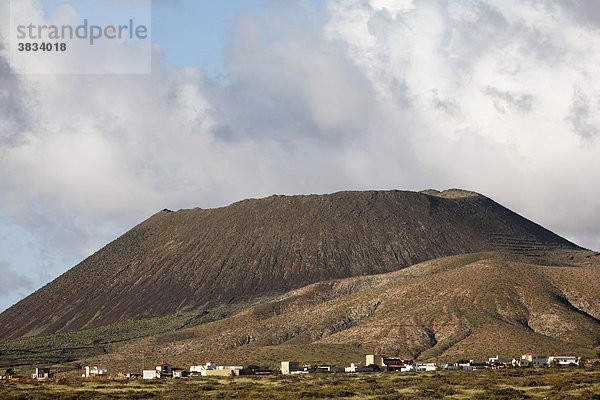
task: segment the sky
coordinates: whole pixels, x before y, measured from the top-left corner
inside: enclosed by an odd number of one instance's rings
[[[586,248],[600,249],[600,3],[594,0],[403,0],[301,0],[294,2],[279,0],[153,0],[151,74],[91,75],[15,74],[7,57],[6,0],[0,0],[0,117],[0,311],[8,307],[56,277],[160,209],[221,207],[242,199],[279,194],[329,193],[342,190],[389,189],[411,190],[461,188],[483,194]],[[19,0],[23,11],[49,19],[64,0]],[[90,11],[91,0],[69,1],[80,16]],[[110,19],[114,0],[103,1]]]

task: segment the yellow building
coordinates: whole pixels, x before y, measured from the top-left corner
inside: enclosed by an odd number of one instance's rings
[[[227,368],[225,369],[206,369],[201,371],[201,375],[204,376],[230,376],[239,375],[240,370],[236,370]]]
[[[374,365],[381,367],[385,366],[384,365],[383,361],[383,357],[378,355],[366,355],[366,361],[365,366]]]

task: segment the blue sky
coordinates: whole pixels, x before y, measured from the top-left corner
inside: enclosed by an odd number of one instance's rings
[[[117,8],[114,1],[82,0],[73,1],[57,0],[42,0],[43,9],[47,16],[52,16],[61,5],[68,4],[75,8],[81,17],[88,16],[98,23],[114,23],[125,14],[134,17],[151,8],[152,22],[152,40],[162,46],[166,62],[178,66],[192,66],[199,67],[212,77],[217,78],[225,73],[222,64],[223,52],[230,39],[235,20],[242,13],[250,13],[260,17],[268,6],[281,6],[282,1],[264,0],[229,0],[225,1],[209,0],[138,0],[134,2],[119,2]],[[308,0],[318,8],[324,7],[323,0]]]
[[[137,0],[132,2],[104,0],[39,0],[46,19],[55,16],[60,7],[67,5],[74,8],[82,20],[86,18],[96,24],[108,24],[123,23],[123,16],[145,20],[151,10],[152,40],[161,46],[164,64],[177,67],[191,66],[197,68],[216,82],[223,85],[227,72],[223,65],[223,55],[232,37],[232,30],[236,19],[242,14],[250,14],[262,19],[267,8],[280,6],[285,3],[269,0],[230,0],[226,1],[198,0]],[[112,237],[105,236],[82,252],[80,244],[72,244],[81,249],[73,251],[71,244],[55,238],[49,226],[56,224],[64,224],[63,229],[69,229],[70,222],[58,221],[48,222],[48,226],[37,227],[6,212],[0,214],[0,269],[4,273],[4,281],[0,286],[0,310],[4,309],[77,263]],[[125,221],[118,225],[120,230],[129,229],[134,221]],[[323,7],[323,0],[310,0],[318,9]]]
[[[459,188],[477,191],[585,247],[600,249],[600,186],[595,184],[600,164],[600,3],[594,0],[569,1],[499,0],[414,1],[410,0],[244,0],[211,1],[154,0],[152,10],[152,38],[156,63],[149,75],[64,76],[14,74],[6,52],[7,24],[0,24],[0,277],[0,311],[37,289],[160,209],[223,206],[245,198],[281,194],[331,193],[337,190]],[[50,17],[62,3],[70,3],[81,18],[92,16],[100,22],[138,13],[145,0],[14,0],[25,16],[43,11]]]
[[[235,21],[242,13],[249,13],[261,18],[269,7],[282,7],[285,1],[261,0],[229,0],[225,1],[207,0],[178,0],[174,1],[154,1],[152,8],[152,40],[162,45],[166,62],[179,66],[194,66],[198,67],[214,78],[220,79],[226,73],[222,64],[224,52],[231,39]],[[308,0],[317,8],[323,10],[325,0]],[[323,22],[328,16],[323,12],[321,16]]]
[[[217,1],[204,1],[182,0],[175,2],[155,2],[153,7],[152,26],[153,40],[162,45],[167,63],[180,66],[197,66],[204,70],[210,75],[215,77],[224,73],[222,66],[222,58],[224,49],[230,38],[230,31],[237,15],[242,12],[249,12],[260,14],[268,0],[245,1],[241,0]]]

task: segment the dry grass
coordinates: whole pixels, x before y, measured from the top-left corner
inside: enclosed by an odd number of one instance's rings
[[[600,369],[566,368],[561,369],[547,369],[480,371],[444,371],[432,373],[408,374],[396,373],[342,374],[317,374],[305,376],[276,376],[221,378],[194,378],[146,381],[139,380],[117,381],[73,381],[40,383],[34,382],[12,382],[0,384],[0,399],[36,399],[41,400],[64,399],[184,399],[188,398],[209,399],[314,399],[322,398],[341,399],[375,399],[379,400],[436,398],[459,399],[558,399],[600,399]]]

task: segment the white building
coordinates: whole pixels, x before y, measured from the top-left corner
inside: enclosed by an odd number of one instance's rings
[[[200,365],[192,366],[190,368],[190,372],[200,373],[203,371],[208,370],[212,370],[217,369],[217,367],[216,363],[209,362],[204,365]]]
[[[578,357],[570,356],[551,356],[549,357],[548,358],[548,364],[555,362],[559,365],[579,365],[579,361]]]
[[[142,375],[143,379],[155,379],[160,378],[160,374],[159,373],[156,369],[151,369],[153,370],[143,370]]]
[[[177,370],[173,370],[173,378],[182,378],[187,376],[187,372],[185,370],[179,369]]]
[[[468,363],[462,363],[458,364],[459,369],[466,370],[472,370],[483,369],[487,367],[487,365],[483,363],[475,361],[476,360],[472,360]]]
[[[350,367],[345,367],[345,372],[349,373],[364,372],[372,372],[374,368],[363,366],[362,364],[358,363],[351,363]]]
[[[169,377],[173,376],[172,372],[172,367],[169,363],[163,363],[156,365],[154,369],[149,369],[151,370],[146,369],[142,371],[142,379],[155,379]]]
[[[450,364],[442,364],[441,363],[440,368],[448,370],[457,370],[459,369],[459,365],[456,363],[452,363]]]
[[[219,370],[228,370],[239,371],[243,369],[243,366],[218,366],[214,369]]]
[[[320,372],[338,373],[343,372],[341,373],[345,372],[345,368],[334,365],[320,365],[322,366],[318,366],[317,371]]]
[[[172,367],[170,364],[163,362],[155,367],[156,371],[159,373],[160,377],[165,376],[171,375],[172,373]]]
[[[190,366],[190,373],[195,374],[199,374],[203,376],[212,375],[217,375],[226,376],[228,371],[232,375],[238,375],[243,368],[242,366],[221,366],[214,363],[210,362],[203,365]]]
[[[548,364],[548,357],[534,354],[532,353],[528,353],[523,355],[522,354],[521,359],[519,365],[523,367],[524,366],[543,366]]]
[[[37,368],[36,367],[35,372],[32,376],[33,379],[43,379],[52,378],[53,374],[51,373],[49,368]]]
[[[282,374],[289,374],[296,371],[299,371],[299,362],[293,361],[282,361],[281,364],[281,370]]]
[[[103,375],[107,375],[107,371],[106,366],[102,365],[90,365],[85,367],[85,377],[96,376]]]
[[[497,357],[493,357],[489,358],[488,363],[490,364],[494,364],[498,365],[499,364],[510,364],[511,362],[511,360],[505,358],[499,355],[495,356]]]
[[[429,363],[425,364],[420,364],[415,367],[417,367],[417,371],[436,371],[438,367],[437,368],[437,364],[433,363]]]

